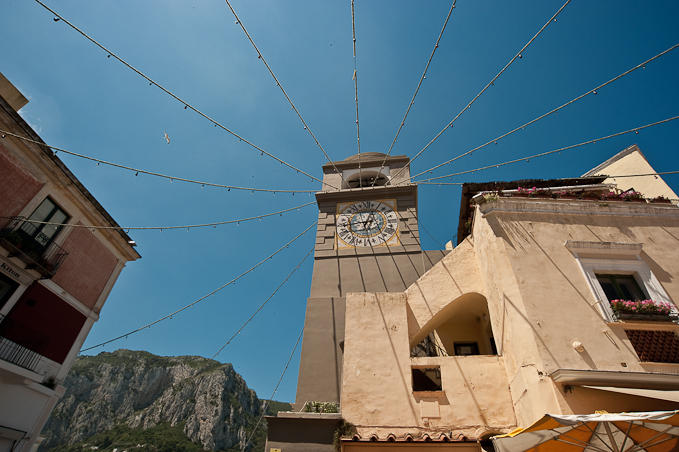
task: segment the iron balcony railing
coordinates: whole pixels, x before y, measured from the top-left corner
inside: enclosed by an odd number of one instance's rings
[[[0,245],[6,248],[9,252],[9,257],[19,257],[26,265],[25,269],[33,269],[42,275],[43,279],[48,279],[53,277],[68,255],[69,254],[39,231],[37,225],[27,221],[24,217],[12,217],[0,231]]]
[[[37,366],[45,352],[49,344],[50,340],[26,326],[4,316],[0,314],[0,359],[35,372]]]

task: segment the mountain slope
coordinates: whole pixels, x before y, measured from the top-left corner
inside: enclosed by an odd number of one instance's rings
[[[42,433],[46,437],[39,451],[83,450],[85,442],[102,450],[124,450],[126,446],[145,441],[147,450],[219,450],[240,449],[252,432],[262,412],[264,404],[233,369],[232,365],[194,356],[162,357],[141,351],[119,350],[112,353],[103,352],[96,356],[78,357],[64,383],[67,391],[55,408]],[[262,421],[248,449],[262,449],[267,425]]]

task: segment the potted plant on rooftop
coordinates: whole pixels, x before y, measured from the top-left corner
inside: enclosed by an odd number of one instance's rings
[[[494,201],[499,199],[501,195],[501,191],[484,191],[479,194],[482,196],[475,197],[473,200],[472,204],[482,204],[488,202]]]
[[[620,195],[614,191],[607,191],[602,194],[602,199],[607,201],[620,202],[625,201],[625,199]]]
[[[578,198],[577,194],[571,190],[560,190],[556,192],[556,195],[558,199],[562,199],[573,200]]]
[[[672,201],[669,199],[661,195],[650,200],[651,203],[655,203],[672,204]]]
[[[551,191],[540,188],[535,188],[535,186],[530,194],[530,197],[541,198],[545,199],[547,198],[551,198],[552,196]]]
[[[531,188],[518,187],[516,192],[511,194],[514,197],[529,197],[535,188],[534,186],[531,190]]]
[[[633,189],[630,189],[620,194],[620,197],[629,202],[646,202],[644,198],[643,194]]]
[[[583,191],[580,196],[580,199],[585,200],[599,200],[600,196],[595,192],[591,191]]]

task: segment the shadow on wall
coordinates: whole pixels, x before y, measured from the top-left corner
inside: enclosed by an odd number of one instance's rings
[[[476,293],[468,293],[458,297],[447,305],[431,318],[413,337],[410,342],[412,356],[496,355],[497,349],[493,335],[487,301],[483,295]]]

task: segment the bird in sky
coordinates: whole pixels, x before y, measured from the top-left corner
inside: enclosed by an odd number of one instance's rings
[[[166,140],[168,145],[169,143],[170,145],[170,139],[167,133],[164,133],[164,137]]]

